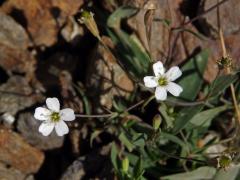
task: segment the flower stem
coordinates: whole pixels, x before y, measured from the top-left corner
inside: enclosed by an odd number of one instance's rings
[[[75,114],[76,117],[87,118],[108,118],[116,115],[119,113],[113,112],[112,113],[104,114],[93,115],[81,114]],[[130,111],[131,110],[139,106],[145,102],[145,100],[142,100],[140,101],[135,104],[131,106],[121,113],[122,114],[123,114]]]
[[[75,114],[76,117],[87,118],[105,118],[110,117],[114,115],[114,113],[109,113],[111,114],[105,114],[97,115],[93,115],[79,114]]]
[[[235,108],[236,113],[238,122],[240,126],[240,113],[238,105],[236,96],[234,88],[234,85],[232,84],[231,83],[230,88],[231,92],[234,106]],[[224,39],[223,33],[221,28],[220,27],[219,32],[220,40],[223,53],[223,58],[227,58],[227,53],[225,44]],[[227,74],[231,74],[231,69],[230,67],[226,67],[226,72]]]

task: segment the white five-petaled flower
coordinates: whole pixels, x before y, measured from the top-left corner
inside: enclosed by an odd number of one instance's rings
[[[155,76],[148,76],[144,77],[144,83],[146,87],[151,88],[156,88],[155,92],[155,96],[157,100],[162,100],[162,101],[167,99],[167,91],[171,93],[171,94],[175,96],[179,96],[182,91],[183,91],[182,87],[171,81],[174,81],[182,75],[182,73],[178,66],[171,67],[165,74],[165,70],[163,66],[162,62],[159,61],[153,64],[153,69]]]
[[[56,127],[55,128],[57,135],[62,136],[68,133],[69,131],[69,129],[67,125],[64,121],[71,121],[75,120],[75,116],[74,111],[70,108],[68,108],[60,110],[60,104],[58,99],[56,98],[47,98],[46,101],[47,108],[39,107],[35,109],[34,117],[38,120],[43,121],[41,125],[39,127],[39,132],[43,134],[41,135],[47,136],[53,131],[54,127]]]

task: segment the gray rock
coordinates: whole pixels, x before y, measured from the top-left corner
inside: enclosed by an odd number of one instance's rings
[[[80,157],[73,162],[68,168],[63,175],[62,174],[61,180],[72,180],[91,179],[113,179],[113,176],[112,165],[109,158],[109,155],[111,144],[109,144],[84,156]]]
[[[2,66],[5,70],[10,72],[12,71],[24,73],[31,73],[35,70],[34,69],[35,60],[31,53],[27,49],[30,43],[30,41],[26,32],[23,27],[16,22],[13,18],[7,15],[2,12],[0,12],[0,66]]]
[[[35,119],[34,120],[33,114],[29,113],[21,113],[19,116],[19,118],[17,124],[17,128],[18,130],[26,141],[30,144],[42,150],[48,150],[58,148],[62,146],[63,145],[64,137],[60,137],[56,135],[55,131],[50,134],[50,135],[46,137],[39,133],[38,129],[41,123],[42,122]]]
[[[0,164],[0,179],[3,180],[17,180],[15,179],[20,180],[34,180],[34,177],[32,175],[28,176],[24,174],[20,171],[11,167],[11,168],[6,167],[4,164]]]
[[[132,81],[119,65],[117,61],[110,52],[100,44],[98,45],[93,53],[93,55],[88,64],[86,84],[89,94],[93,97],[95,101],[95,105],[96,109],[100,108],[102,106],[106,107],[109,109],[111,109],[113,101],[113,97],[128,97],[134,89],[134,85]],[[110,46],[112,45],[110,40],[103,36],[102,40]]]
[[[78,180],[82,179],[85,174],[85,173],[82,161],[79,159],[78,159],[74,161],[68,168],[61,178],[61,180]]]
[[[6,112],[13,116],[19,111],[31,106],[36,103],[41,99],[42,99],[42,96],[33,94],[32,95],[33,91],[25,77],[19,76],[12,76],[6,83],[0,86],[0,113],[4,113]]]

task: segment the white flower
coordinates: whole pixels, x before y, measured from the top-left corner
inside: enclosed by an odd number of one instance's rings
[[[171,81],[174,81],[182,75],[182,73],[178,66],[171,67],[165,74],[165,70],[163,66],[162,62],[159,61],[154,64],[153,65],[153,69],[155,76],[148,76],[144,77],[144,83],[146,87],[151,88],[156,88],[155,95],[156,99],[159,100],[166,100],[167,98],[167,91],[171,93],[171,94],[175,96],[179,96],[182,91],[183,91],[182,87]]]
[[[60,136],[62,136],[68,133],[69,131],[67,124],[63,121],[71,121],[75,120],[75,115],[73,110],[69,108],[64,109],[60,110],[60,104],[58,99],[56,98],[47,98],[46,101],[47,108],[39,107],[35,109],[34,117],[38,120],[43,121],[41,125],[39,127],[39,132],[43,133],[41,135],[48,136],[53,130],[55,126],[56,133]]]

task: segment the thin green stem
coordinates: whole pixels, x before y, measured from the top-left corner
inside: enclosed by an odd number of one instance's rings
[[[97,115],[93,115],[79,114],[75,114],[76,117],[87,118],[104,118],[111,117],[115,114],[113,113],[109,113],[111,114],[105,114]]]
[[[207,162],[200,160],[192,158],[178,156],[172,155],[174,154],[170,154],[166,152],[161,150],[162,149],[158,149],[158,151],[162,153],[163,154],[164,154],[169,157],[180,160],[184,160],[193,162],[197,162],[203,164],[205,164],[206,166]]]

